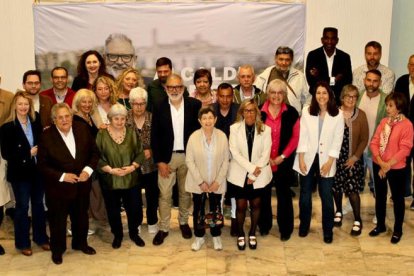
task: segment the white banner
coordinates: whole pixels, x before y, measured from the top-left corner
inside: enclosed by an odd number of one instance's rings
[[[188,85],[192,83],[193,74],[196,69],[203,67],[211,70],[215,84],[225,81],[235,83],[237,67],[243,64],[252,64],[258,74],[268,66],[274,64],[274,53],[278,46],[289,46],[294,50],[296,67],[303,68],[305,33],[305,4],[249,3],[111,3],[44,5],[34,5],[36,67],[47,75],[53,67],[64,65],[72,76],[76,76],[76,67],[80,54],[90,49],[98,50],[106,57],[105,42],[110,35],[119,34],[127,36],[131,42],[138,58],[132,60],[131,64],[141,70],[144,77],[151,78],[155,75],[155,63],[158,57],[166,56],[172,60],[175,72],[180,72]],[[109,68],[109,72],[116,74],[116,68]]]

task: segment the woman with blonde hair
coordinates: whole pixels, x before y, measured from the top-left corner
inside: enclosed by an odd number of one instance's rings
[[[8,161],[7,172],[7,180],[11,183],[16,201],[16,208],[14,222],[15,246],[23,255],[28,256],[32,255],[30,236],[30,225],[32,225],[33,231],[33,241],[40,246],[44,250],[50,250],[49,239],[46,233],[46,223],[45,212],[43,203],[44,191],[43,185],[37,167],[37,159],[38,143],[42,130],[39,114],[35,112],[32,99],[26,92],[20,91],[15,94],[11,106],[11,116],[12,120],[2,126],[1,131],[1,153],[4,159]],[[31,203],[32,217],[31,223],[28,216],[29,207],[29,202]]]
[[[123,105],[128,109],[126,110],[130,110],[131,108],[129,101],[129,94],[132,88],[138,87],[145,88],[144,82],[142,77],[139,71],[135,69],[131,68],[129,68],[125,70],[118,76],[116,83],[117,90],[118,94],[117,96],[118,100],[119,103]]]
[[[265,187],[269,184],[272,178],[272,173],[269,161],[271,149],[271,129],[262,122],[260,111],[253,98],[243,102],[239,109],[237,122],[230,127],[230,131],[229,146],[232,158],[231,159],[227,179],[231,190],[230,194],[236,198],[236,219],[238,227],[238,233],[237,246],[239,250],[244,250],[246,245],[244,229],[245,216],[248,202],[250,206],[251,222],[248,241],[249,249],[256,249],[257,245],[257,240],[255,234],[260,213],[261,197]]]
[[[75,95],[73,101],[72,108],[74,112],[74,120],[82,122],[87,124],[91,131],[91,133],[95,138],[98,131],[98,127],[97,127],[92,119],[92,116],[96,111],[97,100],[94,92],[90,90],[86,89],[80,89]]]
[[[105,76],[101,76],[96,79],[93,88],[93,92],[94,90],[97,100],[97,112],[93,114],[93,119],[96,123],[99,128],[105,128],[109,123],[109,119],[108,121],[107,114],[113,104],[117,103],[117,88],[115,82],[109,77]]]

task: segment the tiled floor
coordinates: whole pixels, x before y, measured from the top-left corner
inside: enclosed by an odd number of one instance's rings
[[[89,244],[97,250],[96,256],[87,256],[78,251],[68,250],[63,257],[63,264],[58,266],[52,263],[49,252],[44,252],[35,245],[33,257],[25,257],[14,249],[12,224],[9,218],[5,219],[0,231],[0,242],[6,250],[6,255],[0,257],[0,275],[152,275],[156,274],[169,275],[216,275],[220,274],[233,275],[337,275],[414,275],[414,212],[408,209],[411,199],[406,200],[407,208],[404,227],[404,235],[400,243],[396,245],[390,244],[391,230],[375,238],[369,237],[368,232],[375,226],[372,222],[374,201],[369,192],[362,193],[362,212],[364,228],[360,237],[349,236],[353,221],[352,213],[345,215],[343,227],[334,229],[334,242],[329,245],[322,243],[320,201],[316,193],[313,198],[314,208],[310,235],[304,239],[297,236],[298,218],[298,197],[294,199],[295,213],[295,232],[288,242],[280,242],[276,225],[267,237],[258,237],[258,247],[255,251],[247,249],[243,251],[237,251],[235,238],[230,237],[227,225],[222,233],[223,251],[213,251],[211,238],[208,234],[206,245],[197,253],[190,250],[192,240],[185,240],[181,237],[176,220],[177,211],[173,210],[172,229],[162,246],[152,246],[153,235],[148,234],[145,223],[143,227],[142,236],[146,243],[144,248],[137,247],[129,239],[125,237],[121,249],[115,250],[111,248],[112,236],[108,228],[98,228],[97,233],[89,238]],[[392,207],[389,203],[388,217],[392,218]],[[392,226],[392,221],[387,219],[388,226]],[[70,237],[67,244],[70,245]]]

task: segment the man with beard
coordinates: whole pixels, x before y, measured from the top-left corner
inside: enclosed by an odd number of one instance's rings
[[[350,56],[346,53],[336,48],[339,40],[338,35],[338,29],[331,27],[326,27],[323,31],[323,35],[321,39],[322,46],[310,52],[307,57],[306,68],[306,78],[310,88],[310,92],[314,93],[315,84],[320,81],[326,81],[334,92],[337,105],[340,105],[340,94],[344,85],[352,83],[352,69]]]
[[[39,113],[42,127],[45,128],[52,124],[51,117],[51,109],[53,105],[52,101],[49,97],[39,94],[41,86],[41,73],[37,70],[29,70],[24,73],[23,78],[23,87],[26,92],[28,92],[33,101],[34,105],[35,111]]]
[[[130,38],[123,34],[118,33],[114,33],[109,35],[105,42],[104,54],[106,66],[107,73],[111,74],[116,79],[125,69],[129,68],[133,68],[135,69],[137,58],[134,47]]]
[[[301,114],[302,108],[302,104],[310,104],[312,97],[309,92],[304,74],[300,71],[292,67],[291,67],[294,57],[294,53],[291,48],[282,46],[277,48],[275,55],[275,65],[268,67],[256,78],[255,85],[265,93],[268,83],[275,79],[280,79],[285,82],[288,88],[288,103],[297,110],[299,114]]]
[[[368,70],[376,69],[381,72],[381,84],[380,88],[386,95],[392,92],[394,87],[395,75],[391,69],[380,63],[382,52],[382,47],[380,43],[376,41],[371,41],[366,44],[365,49],[365,54],[366,64],[362,65],[353,71],[353,83],[361,92],[364,88],[364,79]]]
[[[378,69],[373,69],[366,72],[366,76],[364,79],[364,85],[365,89],[361,93],[357,105],[360,109],[364,111],[367,117],[368,124],[369,128],[369,137],[368,141],[370,141],[374,133],[376,128],[380,122],[386,115],[386,110],[385,99],[387,95],[380,89],[381,83],[381,73]],[[372,155],[369,149],[369,144],[368,144],[363,154],[365,169],[369,169],[370,174],[370,178],[369,187],[372,193],[375,193],[374,189]]]
[[[196,130],[200,128],[198,120],[198,113],[201,106],[201,102],[191,97],[184,97],[184,86],[182,78],[176,74],[171,74],[165,83],[168,95],[159,104],[154,106],[151,136],[151,147],[153,151],[154,162],[158,165],[158,184],[160,192],[159,201],[160,225],[160,229],[153,240],[153,245],[161,245],[169,234],[171,214],[172,192],[176,179],[178,183],[179,199],[179,214],[178,218],[183,238],[188,239],[192,238],[192,233],[188,223],[189,213],[189,209],[191,205],[191,194],[185,191],[185,182],[187,171],[185,151],[189,137]]]
[[[156,60],[156,72],[158,78],[154,80],[148,84],[148,97],[147,110],[152,111],[154,107],[167,98],[166,83],[167,79],[172,73],[172,61],[166,57],[162,57]],[[189,94],[186,87],[184,87],[184,96],[188,96]]]
[[[47,96],[52,100],[53,104],[65,102],[72,108],[72,103],[75,93],[72,89],[67,86],[68,82],[68,72],[66,68],[62,67],[54,67],[51,72],[51,76],[53,87],[49,89],[45,90],[40,93],[42,95]]]

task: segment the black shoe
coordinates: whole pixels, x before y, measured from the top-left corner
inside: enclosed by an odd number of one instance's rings
[[[392,244],[397,244],[400,240],[402,236],[402,232],[401,234],[395,233],[393,233],[391,240],[390,240]]]
[[[5,253],[5,252],[4,248],[0,245],[0,255],[4,255]]]
[[[308,235],[309,231],[307,230],[299,230],[299,237],[306,237]]]
[[[292,234],[281,234],[280,239],[280,240],[284,242],[284,241],[288,241],[290,239],[291,235]]]
[[[144,247],[145,245],[145,243],[143,239],[138,235],[134,236],[136,237],[131,238],[131,239],[136,245],[140,247]]]
[[[253,250],[255,250],[257,247],[257,240],[256,236],[249,236],[249,248]]]
[[[87,245],[83,247],[73,247],[71,248],[75,250],[79,250],[81,251],[85,254],[90,255],[95,255],[96,253],[95,249]]]
[[[180,229],[182,234],[182,237],[185,239],[191,239],[192,237],[192,232],[188,224],[182,224],[184,225],[180,225]]]
[[[62,261],[62,256],[61,254],[53,253],[52,254],[52,260],[54,264],[58,265],[62,264],[63,260]]]
[[[119,249],[121,246],[122,242],[122,238],[119,238],[115,237],[112,243],[112,248],[115,249]]]
[[[333,239],[333,236],[324,236],[324,241],[327,245],[328,244],[332,243]]]
[[[15,208],[9,208],[5,210],[5,215],[8,216],[14,221],[15,213]]]
[[[168,232],[160,231],[162,230],[158,231],[153,240],[153,245],[160,245],[165,241],[163,240],[167,237],[169,233]]]
[[[263,229],[264,230],[260,230],[260,234],[261,236],[265,236],[269,235],[269,230]]]
[[[369,232],[369,236],[373,237],[377,236],[382,233],[386,232],[386,229],[384,228],[375,227],[374,229]]]
[[[238,236],[237,242],[237,246],[240,251],[245,250],[246,244],[245,237],[243,236],[239,237]]]

